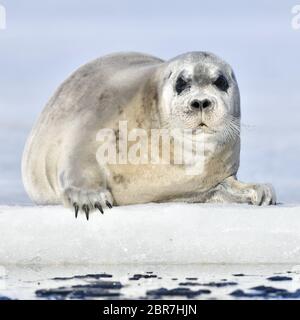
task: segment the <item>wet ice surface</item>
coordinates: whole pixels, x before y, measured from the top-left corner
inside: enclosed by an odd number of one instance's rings
[[[28,267],[5,267],[0,281],[0,299],[129,299],[255,299],[300,299],[300,267],[296,265],[185,265],[109,266],[52,266],[42,267],[34,263]]]

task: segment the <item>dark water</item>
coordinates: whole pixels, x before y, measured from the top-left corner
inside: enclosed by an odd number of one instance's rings
[[[300,299],[300,272],[298,266],[272,265],[228,265],[160,266],[50,266],[44,267],[36,265],[27,268],[15,267],[2,268],[3,272],[0,278],[0,299],[49,299],[53,300],[76,299]]]

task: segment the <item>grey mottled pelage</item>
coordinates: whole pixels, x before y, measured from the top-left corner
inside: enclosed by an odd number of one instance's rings
[[[75,208],[76,214],[80,211],[84,211],[88,217],[89,212],[95,208],[101,211],[110,204],[119,205],[153,202],[176,201],[199,202],[230,202],[256,204],[275,204],[276,198],[273,188],[266,184],[248,184],[240,182],[236,179],[240,156],[240,102],[238,85],[231,67],[215,55],[203,52],[193,52],[181,55],[169,61],[138,53],[118,53],[99,58],[81,67],[60,86],[41,114],[29,137],[24,151],[22,167],[24,185],[31,199],[38,204],[63,204]],[[97,161],[96,154],[99,144],[96,140],[97,132],[102,128],[110,128],[117,131],[117,125],[120,120],[128,120],[128,128],[159,129],[201,129],[210,140],[210,150],[206,153],[204,171],[198,175],[187,175],[182,165],[121,164],[109,165],[104,169]]]

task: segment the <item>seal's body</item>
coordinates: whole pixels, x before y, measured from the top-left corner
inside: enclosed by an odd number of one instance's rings
[[[87,213],[95,207],[102,211],[105,206],[153,202],[176,201],[199,202],[231,202],[259,204],[275,204],[275,194],[271,186],[239,183],[236,178],[239,165],[240,143],[239,129],[240,121],[240,109],[239,92],[236,80],[230,66],[214,55],[202,52],[195,52],[179,56],[167,62],[151,56],[135,53],[124,53],[108,55],[91,62],[80,68],[62,84],[46,106],[32,131],[25,148],[22,165],[24,185],[31,199],[38,204],[58,204],[63,203],[68,206],[74,206],[76,213],[81,209]],[[205,134],[209,142],[209,150],[203,153],[205,159],[203,169],[199,174],[187,174],[185,166],[180,164],[124,163],[108,163],[104,166],[97,158],[99,143],[97,137],[98,131],[104,128],[113,130],[118,134],[118,125],[121,121],[127,121],[128,130],[139,128],[148,132],[152,129],[164,130],[168,129],[197,130]]]

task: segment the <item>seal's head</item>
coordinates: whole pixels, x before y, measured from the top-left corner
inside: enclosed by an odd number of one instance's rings
[[[205,132],[210,133],[222,133],[226,135],[233,135],[238,132],[240,120],[240,104],[239,91],[236,79],[230,66],[218,57],[210,53],[202,52],[192,52],[177,57],[167,62],[164,69],[162,84],[161,102],[160,106],[162,122],[164,126],[171,128],[192,129],[201,129]]]

